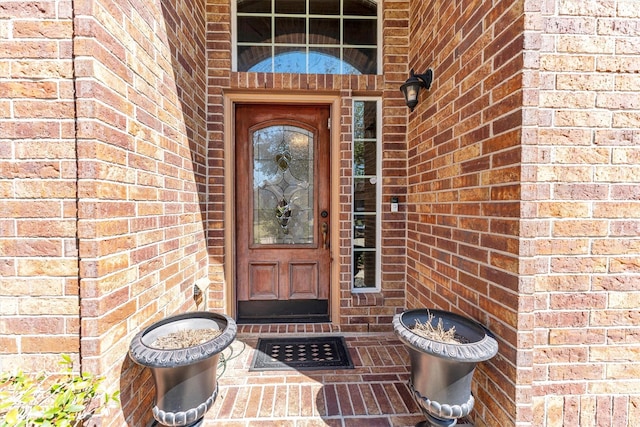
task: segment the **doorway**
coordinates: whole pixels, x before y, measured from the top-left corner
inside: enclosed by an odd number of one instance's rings
[[[330,240],[330,180],[330,132],[329,127],[330,105],[301,105],[235,104],[235,225],[237,318],[239,322],[329,322],[329,300],[331,271]]]

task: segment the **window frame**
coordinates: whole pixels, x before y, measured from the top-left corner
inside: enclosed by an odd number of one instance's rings
[[[383,0],[370,0],[377,4],[375,17],[376,21],[376,73],[373,75],[380,75],[382,72],[382,37],[383,33],[382,24],[383,13],[382,12]],[[231,51],[232,55],[231,62],[231,72],[238,72],[238,38],[237,17],[238,19],[237,4],[238,0],[232,0],[231,5]],[[308,51],[309,45],[309,25],[308,0],[304,0],[307,2],[307,13],[294,15],[297,17],[305,17],[306,23],[306,38],[305,47]],[[313,15],[314,17],[323,16],[333,19],[338,16],[341,22],[345,19],[343,14],[338,15]],[[358,45],[350,45],[338,44],[334,46],[343,49]],[[273,24],[276,14],[270,12],[270,17]],[[309,57],[307,54],[306,59],[307,63],[305,68],[308,70],[308,61]],[[277,14],[279,16],[295,16],[286,14]],[[257,16],[265,16],[268,14],[254,14]],[[342,25],[339,31],[342,37]],[[338,75],[354,75],[352,74],[335,74]],[[273,71],[273,64],[271,73],[280,73]],[[273,41],[268,45],[273,46]],[[370,74],[359,74],[362,75],[372,75]],[[347,17],[352,17],[352,15],[347,15]],[[368,17],[365,19],[374,19]],[[271,57],[273,60],[273,51]],[[309,74],[307,73],[298,73],[301,74]],[[272,2],[275,0],[268,0]]]
[[[351,266],[352,270],[351,285],[351,293],[376,293],[381,291],[382,265],[382,226],[382,189],[383,185],[382,166],[382,97],[375,97],[359,96],[352,98],[352,118],[351,122],[352,128],[351,137],[352,141],[351,148],[351,174],[352,178],[351,193]],[[354,198],[354,191],[356,175],[354,174],[355,132],[355,102],[376,102],[376,200],[375,207],[376,223],[375,256],[375,287],[355,287],[355,271],[353,271],[354,259],[356,249],[355,244],[355,215],[356,217]]]

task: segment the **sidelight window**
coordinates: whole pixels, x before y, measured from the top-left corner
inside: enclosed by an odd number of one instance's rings
[[[234,59],[234,70],[241,71],[287,73],[351,74],[374,74],[378,73],[379,53],[379,9],[377,0],[238,0],[235,4]]]
[[[352,222],[353,288],[354,292],[376,290],[380,288],[380,274],[379,270],[380,260],[380,234],[379,236],[381,179],[380,143],[380,104],[378,100],[364,99],[360,100],[356,99],[353,105],[353,200]]]

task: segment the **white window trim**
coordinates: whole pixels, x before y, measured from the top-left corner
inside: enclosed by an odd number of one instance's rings
[[[231,3],[231,51],[232,57],[231,72],[237,72],[237,55],[238,51],[237,28],[237,0],[232,0]],[[377,47],[376,45],[377,54],[376,75],[382,74],[382,63],[383,57],[382,52],[383,48],[382,46],[383,38],[382,40],[383,32],[382,24],[383,12],[383,1],[379,0],[371,0],[377,4]],[[308,24],[306,30],[308,34]],[[340,30],[342,34],[342,25]],[[308,14],[304,15],[308,18]]]
[[[383,44],[383,32],[382,23],[383,15],[382,10],[385,3],[381,0],[374,0],[377,4],[377,58],[377,75],[383,74],[382,68],[383,62],[383,57],[382,53],[383,49],[382,42]]]
[[[231,34],[232,52],[231,50],[232,56],[232,67],[231,69],[233,72],[237,71],[237,55],[238,51],[237,46],[237,0],[231,0]]]
[[[358,288],[354,287],[353,272],[354,243],[353,245],[354,233],[354,222],[353,183],[355,180],[353,173],[353,148],[355,124],[355,115],[352,113],[352,148],[351,166],[352,182],[351,190],[352,194],[351,215],[351,231],[352,235],[351,244],[351,266],[352,270],[351,289],[351,293],[375,293],[380,292],[381,288],[382,275],[381,268],[381,251],[382,235],[381,229],[382,223],[382,189],[383,185],[382,172],[382,101],[381,97],[354,97],[352,100],[352,112],[354,104],[359,101],[376,101],[376,237],[375,250],[376,254],[375,261],[376,268],[375,283],[375,287],[370,287]]]

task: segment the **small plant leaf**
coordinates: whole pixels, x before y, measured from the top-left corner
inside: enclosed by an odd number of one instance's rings
[[[6,373],[0,373],[0,418],[0,427],[79,427],[94,414],[104,409],[110,400],[119,401],[117,392],[111,395],[98,390],[104,378],[87,373],[77,374],[72,371],[73,362],[70,356],[62,355],[61,365],[64,365],[63,375],[59,376],[57,381],[51,384],[50,378],[43,374],[25,374],[21,371],[12,374]],[[97,395],[101,400],[91,412],[87,409]]]
[[[13,409],[9,411],[5,417],[5,421],[11,426],[15,425],[17,423],[19,414],[19,410],[17,409]]]
[[[85,409],[85,405],[77,404],[72,404],[67,407],[66,410],[71,413],[75,413],[83,411]]]

